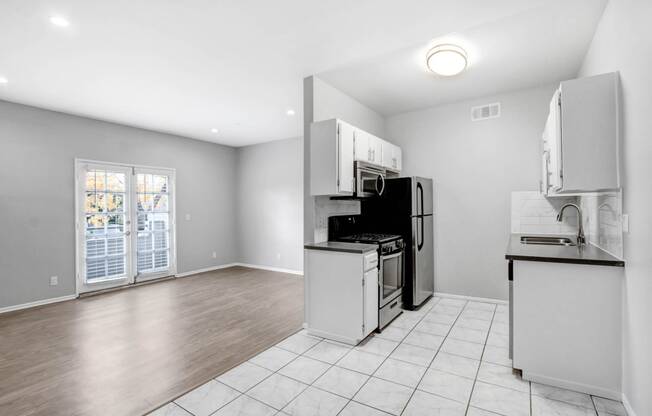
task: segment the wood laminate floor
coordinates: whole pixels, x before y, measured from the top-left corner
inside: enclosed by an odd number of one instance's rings
[[[299,276],[240,267],[235,267],[185,278],[176,279],[37,308],[0,315],[0,415],[138,415],[143,414],[188,391],[260,352],[300,329],[303,319],[303,279]]]

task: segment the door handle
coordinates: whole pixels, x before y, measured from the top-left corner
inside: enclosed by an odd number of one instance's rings
[[[417,216],[423,215],[423,189],[421,184],[417,182],[417,188],[416,186],[417,191],[417,195],[418,199],[417,204]],[[419,205],[421,209],[420,213],[419,211]]]
[[[385,179],[383,175],[379,175],[376,181],[375,186],[376,186],[376,190],[379,196],[383,194],[385,186]],[[382,185],[380,189],[378,189],[378,179],[380,179]]]
[[[424,220],[422,216],[418,216],[420,217],[417,217],[417,221],[420,222],[420,229],[421,233],[420,234],[420,239],[419,236],[419,230],[417,230],[417,248],[419,251],[423,248],[424,242]]]

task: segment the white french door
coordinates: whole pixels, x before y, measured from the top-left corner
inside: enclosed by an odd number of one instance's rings
[[[176,273],[174,226],[174,170],[85,161],[77,160],[76,166],[77,208],[77,271],[78,289],[80,293],[116,287],[170,275]]]

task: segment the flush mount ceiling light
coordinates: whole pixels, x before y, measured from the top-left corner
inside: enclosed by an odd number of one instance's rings
[[[453,76],[462,72],[467,67],[467,55],[465,50],[458,46],[450,44],[439,44],[428,51],[426,62],[429,69],[434,73],[441,76]]]
[[[286,113],[289,116],[293,116],[295,115],[295,111],[292,109],[288,109]]]
[[[219,133],[219,130],[217,128],[213,128],[210,130],[212,131],[210,132],[215,134]]]
[[[70,23],[69,22],[68,20],[61,16],[60,16],[55,15],[50,17],[50,22],[54,25],[60,27],[68,27]]]
[[[8,83],[8,79],[4,77],[0,76],[0,85],[3,85]]]

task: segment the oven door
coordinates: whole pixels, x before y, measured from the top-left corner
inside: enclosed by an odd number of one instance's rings
[[[385,187],[385,174],[384,170],[358,165],[356,167],[356,196],[361,197],[370,197],[382,195]]]
[[[381,256],[379,266],[380,270],[379,277],[379,296],[380,300],[379,305],[381,308],[401,294],[403,286],[404,264],[404,253],[403,250],[392,254]]]

